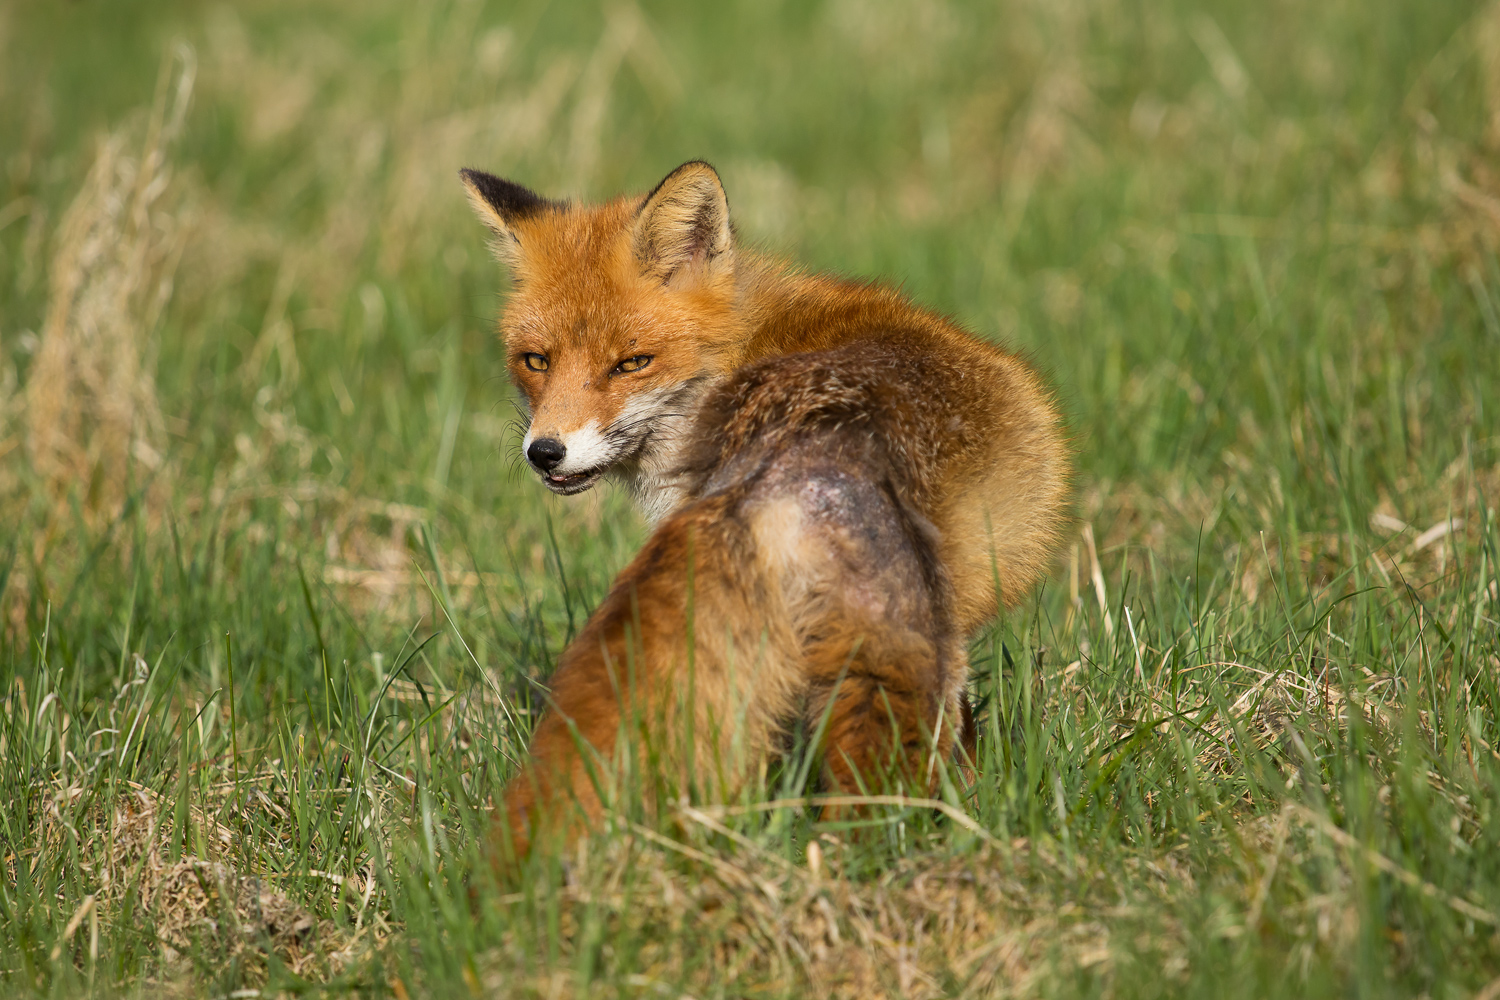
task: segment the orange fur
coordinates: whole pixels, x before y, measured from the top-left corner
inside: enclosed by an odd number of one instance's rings
[[[927,753],[947,754],[966,710],[964,639],[1035,586],[1052,558],[1067,517],[1070,459],[1050,393],[1027,363],[884,287],[803,272],[735,248],[724,193],[711,167],[689,162],[649,194],[586,207],[552,202],[488,175],[464,171],[465,184],[515,282],[501,326],[513,379],[531,410],[526,452],[549,489],[576,494],[607,474],[631,490],[657,530],[564,655],[531,749],[532,762],[506,793],[511,833],[521,851],[542,828],[564,836],[600,815],[599,787],[619,772],[618,748],[651,754],[707,794],[725,794],[773,747],[780,726],[800,709],[816,720],[828,706],[826,782],[848,789],[893,761],[911,782]],[[694,734],[686,746],[670,745],[677,730]]]

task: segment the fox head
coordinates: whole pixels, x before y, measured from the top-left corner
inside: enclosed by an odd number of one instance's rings
[[[605,472],[623,471],[638,478],[656,461],[658,465],[704,389],[733,365],[732,350],[736,339],[734,253],[726,196],[716,171],[698,160],[675,169],[650,194],[586,206],[546,199],[519,185],[472,169],[460,171],[472,205],[494,234],[493,249],[512,277],[512,290],[501,323],[509,371],[528,408],[530,421],[522,445],[524,456],[549,490],[568,496],[591,488]]]

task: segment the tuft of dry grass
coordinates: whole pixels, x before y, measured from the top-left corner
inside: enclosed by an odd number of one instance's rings
[[[582,947],[591,935],[645,937],[631,986],[659,990],[678,982],[699,995],[712,994],[716,983],[733,982],[755,991],[853,998],[1046,995],[1049,979],[1061,965],[1106,966],[1111,961],[1108,930],[1100,920],[1103,895],[1088,888],[1104,874],[1080,859],[1062,859],[1053,850],[1020,840],[983,846],[977,852],[950,858],[900,861],[873,880],[852,870],[859,847],[828,833],[808,845],[805,864],[794,864],[742,837],[720,837],[727,829],[703,811],[685,807],[677,813],[679,839],[626,822],[610,836],[579,845],[558,896],[563,941]],[[567,969],[571,955],[547,970],[530,966],[520,942],[500,942],[483,960],[480,979],[488,993],[578,997],[589,994]],[[1077,903],[1061,909],[1037,905],[1035,887],[1047,877],[1060,877],[1081,890]],[[1155,941],[1168,968],[1183,969],[1179,942],[1169,932]],[[502,898],[502,905],[519,905],[524,896]],[[683,970],[700,969],[683,984]]]
[[[77,493],[92,518],[107,520],[119,513],[131,484],[133,467],[152,473],[162,468],[164,431],[154,376],[153,335],[172,292],[176,268],[187,239],[188,221],[176,211],[170,148],[181,131],[194,87],[197,60],[185,45],[163,69],[161,83],[144,130],[121,128],[100,139],[87,177],[59,225],[48,270],[48,307],[37,353],[25,385],[24,428],[27,458],[49,494],[58,499]]]
[[[155,943],[155,960],[145,983],[189,996],[211,964],[234,962],[252,983],[264,982],[273,960],[295,975],[325,979],[355,958],[358,935],[347,934],[328,918],[320,918],[277,887],[277,873],[245,872],[235,862],[235,807],[224,817],[197,804],[174,810],[174,803],[144,785],[128,780],[109,806],[79,811],[79,800],[96,797],[99,789],[76,783],[51,789],[45,794],[37,843],[29,853],[34,860],[56,851],[83,852],[82,872],[97,888],[78,903],[53,950],[54,960],[70,949],[82,965],[97,962],[100,936],[126,921],[150,925]],[[364,893],[369,877],[317,873],[333,884],[336,892]],[[102,850],[92,850],[81,842],[81,830],[107,831]],[[232,787],[219,796],[221,809],[232,797]]]

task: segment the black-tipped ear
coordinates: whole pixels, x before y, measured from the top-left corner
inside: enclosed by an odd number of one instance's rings
[[[634,237],[634,249],[645,273],[666,282],[683,269],[695,270],[721,266],[731,259],[732,237],[726,196],[718,174],[708,163],[691,160],[674,170],[646,197],[638,211]]]
[[[470,201],[479,217],[499,237],[494,249],[504,262],[512,262],[520,241],[513,228],[516,223],[555,205],[525,187],[480,171],[465,168],[459,172]]]

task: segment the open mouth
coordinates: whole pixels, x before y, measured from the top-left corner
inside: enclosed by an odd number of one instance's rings
[[[572,495],[585,491],[596,483],[603,473],[602,467],[571,474],[543,473],[541,477],[545,485],[554,492],[560,495]]]

